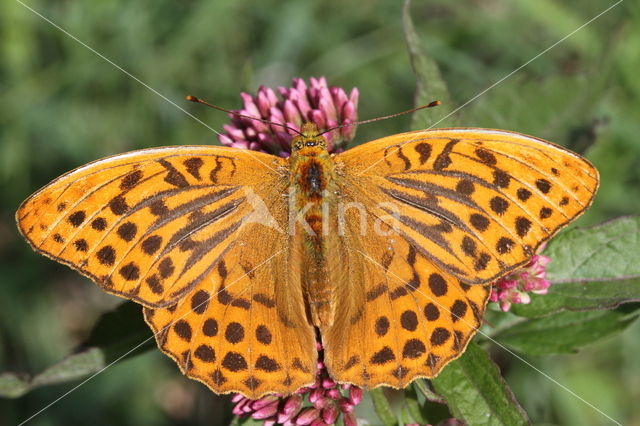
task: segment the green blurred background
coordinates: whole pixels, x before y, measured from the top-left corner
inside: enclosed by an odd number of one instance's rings
[[[87,335],[97,317],[120,303],[74,272],[32,252],[19,235],[14,224],[13,212],[26,196],[61,173],[95,159],[133,149],[176,144],[217,144],[216,136],[211,131],[14,0],[0,2],[0,370],[35,374],[69,354]],[[305,1],[103,0],[23,0],[28,5],[218,131],[227,118],[224,114],[182,101],[190,93],[229,108],[238,108],[240,91],[255,91],[259,85],[288,85],[292,77],[327,76],[331,85],[360,88],[360,118],[369,118],[405,110],[413,105],[415,82],[404,42],[400,1],[312,0]],[[593,207],[577,224],[587,225],[640,211],[640,2],[627,0],[464,108],[457,120],[461,125],[503,128],[541,136],[586,154],[602,172],[602,187]],[[451,103],[438,108],[453,110],[607,8],[614,1],[589,0],[467,0],[463,1],[413,0],[412,13],[416,29],[431,56],[438,62],[451,94]],[[156,349],[113,366],[32,420],[33,425],[84,424],[187,424],[220,425],[229,421],[225,397],[216,397],[202,385],[181,376],[175,364]],[[573,355],[528,359],[532,363],[622,423],[640,425],[640,327],[635,327]],[[509,354],[495,350],[495,355],[508,381],[535,424],[590,425],[608,424],[605,418]],[[0,400],[0,424],[17,424],[71,389],[75,382],[37,389],[17,400]],[[409,129],[409,116],[363,126],[358,131],[357,143]]]

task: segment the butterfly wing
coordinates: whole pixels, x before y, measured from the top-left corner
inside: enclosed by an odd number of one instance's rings
[[[395,135],[362,145],[337,155],[334,160],[341,175],[341,198],[345,204],[365,206],[366,230],[354,225],[360,223],[359,211],[348,212],[340,256],[350,260],[342,282],[337,287],[335,324],[322,331],[327,367],[337,380],[368,387],[385,384],[401,388],[416,377],[433,377],[451,360],[459,356],[479,325],[489,292],[489,286],[470,285],[491,282],[527,262],[541,244],[584,211],[591,203],[598,184],[598,172],[587,160],[558,146],[527,136],[504,131],[481,129],[439,129]]]
[[[192,289],[209,271],[241,231],[243,220],[253,210],[249,199],[255,196],[265,197],[280,184],[276,170],[282,163],[274,157],[258,153],[249,153],[225,148],[205,147],[168,147],[131,152],[94,162],[63,175],[28,198],[16,213],[19,229],[36,251],[72,267],[92,279],[106,291],[137,301],[151,307],[167,306]]]
[[[541,244],[582,213],[591,203],[598,186],[598,172],[586,159],[561,147],[542,140],[516,133],[498,130],[461,128],[420,131],[391,136],[359,146],[338,155],[335,160],[345,171],[346,186],[354,189],[354,196],[376,201],[371,211],[375,216],[394,215],[400,232],[424,255],[444,270],[466,283],[487,283],[526,263]]]
[[[257,226],[225,254],[211,273],[196,286],[189,295],[170,307],[159,309],[145,308],[145,319],[154,331],[158,346],[177,362],[184,374],[204,383],[217,393],[239,392],[255,400],[266,393],[289,394],[303,386],[312,384],[315,378],[317,356],[314,332],[306,320],[301,285],[287,285],[289,271],[296,266],[289,264],[289,246],[283,238],[273,238]]]
[[[342,272],[342,280],[336,287],[336,318],[331,327],[321,330],[324,348],[324,359],[331,376],[339,382],[347,382],[368,389],[383,385],[402,388],[417,377],[434,377],[447,363],[460,355],[480,325],[490,288],[485,286],[463,284],[454,276],[445,272],[418,251],[405,239],[371,215],[366,218],[368,230],[378,228],[381,232],[366,233],[366,238],[361,237],[358,213],[352,211],[348,217],[341,258],[348,259],[348,267]]]
[[[286,203],[282,197],[288,185],[285,160],[265,154],[221,147],[181,146],[137,151],[108,158],[86,165],[57,179],[27,199],[17,212],[18,227],[34,249],[79,271],[93,280],[107,292],[137,301],[147,307],[146,316],[162,349],[174,358],[186,373],[204,382],[217,392],[239,391],[249,396],[256,396],[267,391],[294,390],[313,381],[316,355],[314,332],[306,321],[300,283],[291,272],[288,253],[281,253],[288,245]],[[220,336],[213,332],[219,326]]]

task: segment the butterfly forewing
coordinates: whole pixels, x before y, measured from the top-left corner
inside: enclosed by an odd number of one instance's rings
[[[344,167],[346,186],[357,187],[361,194],[372,201],[371,213],[377,216],[394,215],[396,227],[414,246],[441,268],[468,283],[484,283],[492,281],[528,261],[539,245],[580,214],[590,205],[598,185],[598,172],[587,160],[558,146],[524,135],[503,131],[483,129],[440,129],[401,134],[381,139],[355,148],[338,155],[336,161]]]
[[[286,187],[275,169],[282,166],[276,158],[263,154],[216,147],[168,147],[128,153],[95,162],[62,176],[27,199],[16,213],[20,229],[35,249],[52,258],[72,266],[91,278],[107,291],[130,298],[152,307],[166,306],[194,287],[209,271],[240,232],[244,220],[254,209],[247,199],[257,192],[263,196]]]

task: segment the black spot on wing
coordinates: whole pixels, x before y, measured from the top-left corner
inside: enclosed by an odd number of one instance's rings
[[[429,158],[431,154],[432,148],[430,144],[426,143],[422,142],[424,143],[418,143],[414,148],[414,149],[419,155],[419,161],[421,165],[425,165],[424,164]]]
[[[448,142],[445,146],[440,154],[435,158],[433,166],[434,170],[439,171],[444,169],[449,166],[452,162],[450,155],[453,148],[459,141],[455,139]]]
[[[188,159],[183,162],[186,167],[186,171],[191,175],[198,180],[201,180],[200,170],[204,163],[202,159],[198,157],[194,157]]]
[[[177,187],[183,188],[189,186],[188,182],[184,175],[177,170],[171,163],[163,159],[157,160],[167,171],[164,181],[168,183]]]

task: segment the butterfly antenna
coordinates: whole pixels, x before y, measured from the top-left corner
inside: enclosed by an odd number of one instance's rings
[[[351,126],[359,125],[391,118],[410,113],[423,109],[437,106],[441,105],[441,101],[434,101],[430,103],[401,112],[385,116],[375,118],[356,122],[339,125],[326,130],[319,134],[321,135],[340,128]]]
[[[259,121],[263,123],[282,127],[295,133],[302,136],[301,132],[295,129],[284,124],[271,121],[238,113],[238,112],[226,109],[209,103],[201,99],[191,95],[189,95],[184,98],[189,101],[205,105],[211,108],[234,115],[238,117],[246,118],[252,120]]]

